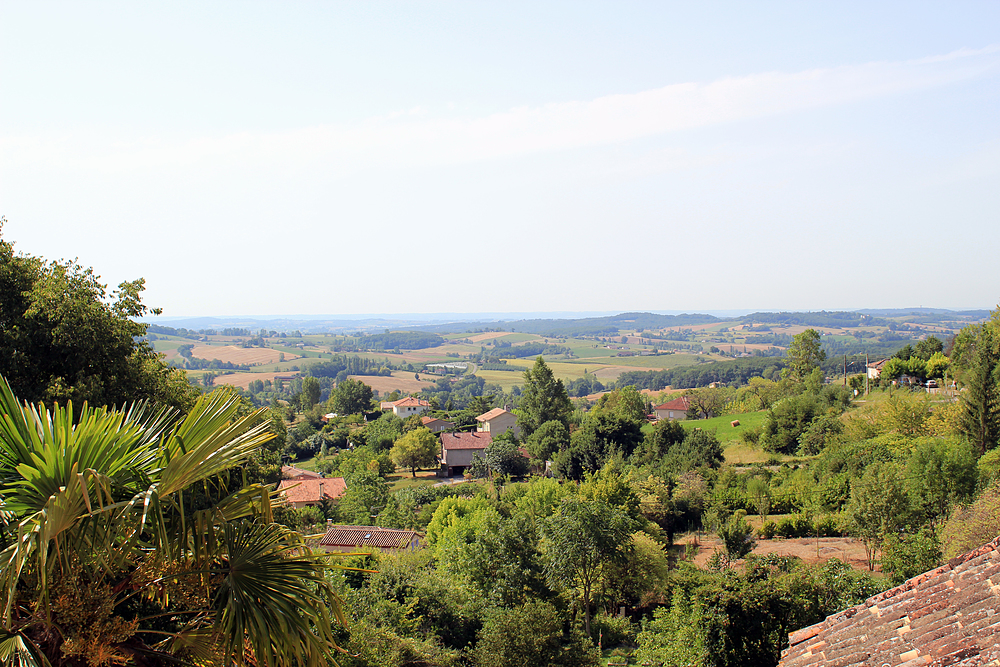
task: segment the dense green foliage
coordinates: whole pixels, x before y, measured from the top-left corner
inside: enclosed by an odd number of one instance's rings
[[[179,370],[167,366],[144,339],[147,325],[134,321],[150,311],[140,300],[145,285],[142,279],[122,283],[110,294],[92,269],[84,267],[74,261],[47,262],[41,258],[15,253],[12,244],[0,238],[0,371],[17,395],[30,402],[63,403],[73,401],[78,410],[85,401],[97,406],[119,405],[142,399],[149,399],[184,410],[191,408],[197,394]]]

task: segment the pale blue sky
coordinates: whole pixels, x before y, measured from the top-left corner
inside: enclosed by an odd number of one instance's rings
[[[1000,298],[994,267],[1000,237],[1000,2],[816,3],[518,2],[434,3],[22,3],[0,2],[0,210],[9,219],[3,234],[21,250],[51,258],[78,257],[112,282],[145,276],[149,302],[173,316],[307,313],[799,309],[930,306],[991,308]]]

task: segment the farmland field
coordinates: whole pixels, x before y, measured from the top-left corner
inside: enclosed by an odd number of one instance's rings
[[[434,381],[422,380],[415,380],[414,373],[403,371],[394,371],[390,377],[378,376],[367,376],[353,375],[348,377],[362,382],[378,392],[383,396],[397,390],[405,394],[416,392],[433,385]]]
[[[192,348],[192,355],[197,358],[209,360],[218,359],[221,363],[230,362],[236,364],[258,365],[276,363],[279,359],[279,355],[283,354],[286,361],[298,358],[297,354],[290,352],[283,352],[269,348],[245,348],[233,346],[212,346],[200,345]]]
[[[218,375],[214,380],[214,386],[225,385],[247,389],[252,381],[257,380],[273,380],[275,376],[288,376],[289,372],[244,372]]]

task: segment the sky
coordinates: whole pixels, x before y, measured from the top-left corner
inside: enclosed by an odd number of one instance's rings
[[[344,2],[241,2],[0,2],[0,215],[7,217],[1,235],[21,252],[93,266],[108,284],[145,277],[145,303],[169,316],[483,312],[802,310],[911,307],[994,308],[1000,300],[995,268],[1000,246],[1000,2]]]

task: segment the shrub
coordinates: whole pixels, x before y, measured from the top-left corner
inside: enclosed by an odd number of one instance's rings
[[[823,515],[815,519],[812,530],[812,534],[824,537],[840,537],[842,534],[839,523],[835,517],[831,515]]]
[[[608,647],[623,644],[636,645],[638,628],[628,617],[612,616],[601,614],[594,619],[593,625],[595,632],[600,631],[604,646]]]
[[[795,514],[781,518],[777,525],[777,534],[785,538],[804,537],[811,535],[813,530],[812,522],[805,516],[801,514]]]
[[[772,539],[777,533],[777,524],[773,521],[767,520],[758,531],[758,535],[760,539]]]

